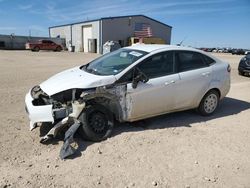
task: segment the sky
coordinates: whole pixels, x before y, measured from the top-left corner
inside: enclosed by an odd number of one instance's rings
[[[48,36],[48,27],[57,25],[89,20],[96,19],[103,17],[142,14],[153,18],[164,23],[173,26],[172,31],[171,44],[177,44],[184,40],[183,45],[198,47],[229,47],[250,49],[250,0],[143,0],[77,0],[0,0],[0,34],[29,35],[30,32],[32,36]]]

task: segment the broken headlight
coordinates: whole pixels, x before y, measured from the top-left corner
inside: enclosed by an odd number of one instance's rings
[[[38,92],[42,90],[41,89],[39,85],[35,86],[31,89],[31,94],[32,98],[37,99],[39,97],[39,93],[41,92]]]
[[[48,95],[44,92],[42,90],[39,85],[35,86],[31,89],[31,94],[32,98],[37,99],[38,99],[41,94],[44,96],[46,96]]]

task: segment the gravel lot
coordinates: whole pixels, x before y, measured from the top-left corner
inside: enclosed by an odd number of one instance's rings
[[[243,77],[238,75],[237,70],[238,62],[242,56],[234,56],[227,54],[213,54],[229,62],[232,67],[232,83],[230,92],[226,98],[222,101],[218,110],[212,117],[201,117],[193,111],[187,111],[165,115],[147,120],[143,123],[124,124],[116,127],[112,137],[105,141],[98,143],[85,142],[77,138],[80,151],[71,159],[63,161],[59,159],[59,152],[63,142],[55,139],[51,144],[43,145],[39,143],[39,137],[44,131],[45,127],[29,131],[29,122],[24,109],[24,96],[32,86],[38,84],[54,74],[68,68],[86,63],[98,55],[93,54],[58,52],[44,52],[34,53],[27,51],[0,51],[0,104],[1,108],[0,119],[0,187],[108,187],[229,187],[250,187],[250,77]]]

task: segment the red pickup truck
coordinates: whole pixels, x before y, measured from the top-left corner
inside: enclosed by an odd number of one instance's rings
[[[57,44],[54,42],[50,40],[39,40],[36,42],[30,43],[26,43],[26,46],[25,44],[26,49],[30,49],[29,50],[38,52],[40,50],[47,50],[60,51],[64,48],[61,45]]]

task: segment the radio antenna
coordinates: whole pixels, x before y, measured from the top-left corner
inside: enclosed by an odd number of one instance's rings
[[[184,37],[182,41],[178,44],[177,45],[177,46],[181,46],[183,42],[187,39],[187,35],[186,37]]]

